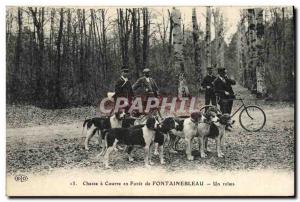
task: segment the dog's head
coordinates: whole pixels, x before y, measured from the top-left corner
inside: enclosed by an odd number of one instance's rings
[[[117,111],[119,112],[115,112],[115,116],[117,120],[123,120],[125,118],[126,114],[124,111]]]
[[[165,119],[164,119],[161,124],[161,127],[160,127],[162,131],[163,132],[167,132],[173,129],[177,129],[175,128],[178,127],[178,123],[176,122],[174,118],[170,117],[169,117]]]
[[[217,113],[213,111],[210,111],[206,113],[206,117],[208,122],[213,122],[214,123],[219,121],[219,118]]]
[[[190,117],[191,117],[191,120],[195,123],[196,123],[200,121],[202,117],[202,113],[200,112],[193,112]]]
[[[209,112],[213,112],[217,114],[218,115],[222,114],[220,110],[218,110],[218,108],[214,106],[215,107],[209,107],[206,112],[206,114],[211,113]]]
[[[127,128],[131,127],[135,125],[134,122],[135,124],[136,119],[131,117],[127,117],[123,120],[122,124],[122,128]]]
[[[146,124],[146,126],[148,129],[155,130],[158,128],[159,124],[159,122],[153,117],[149,117],[151,118],[147,119]]]

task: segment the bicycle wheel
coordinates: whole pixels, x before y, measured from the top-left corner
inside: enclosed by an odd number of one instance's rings
[[[266,116],[263,110],[259,107],[254,105],[249,105],[251,106],[247,106],[240,112],[239,119],[240,124],[244,130],[251,132],[256,132],[262,129],[264,126],[266,122]]]

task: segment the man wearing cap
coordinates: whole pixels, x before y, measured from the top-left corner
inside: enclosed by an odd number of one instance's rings
[[[208,67],[207,69],[208,73],[204,78],[204,79],[201,85],[205,90],[205,105],[209,105],[211,101],[212,105],[216,106],[216,98],[214,90],[214,85],[213,83],[216,78],[213,74],[212,67]]]
[[[149,97],[158,97],[159,90],[157,85],[154,79],[150,77],[150,69],[148,68],[146,68],[143,70],[144,76],[139,78],[133,85],[132,87],[134,91],[139,90],[141,90],[141,93],[143,97],[143,100],[144,110],[147,103]]]
[[[234,100],[235,96],[234,92],[232,88],[232,85],[234,85],[237,83],[232,79],[228,78],[227,74],[227,70],[224,68],[218,68],[218,77],[216,78],[214,82],[215,92],[216,94],[220,99],[218,103],[220,105],[220,109],[222,113],[226,113],[231,114],[232,107],[233,103],[233,98]]]
[[[142,89],[143,93],[143,94],[147,94],[148,96],[152,96],[157,97],[158,95],[158,87],[154,79],[150,77],[150,69],[148,68],[146,68],[143,70],[144,76],[138,79],[134,84],[132,88],[134,89],[132,90]]]
[[[129,111],[128,110],[130,106],[131,105],[129,105],[134,95],[132,88],[131,82],[129,81],[128,76],[129,71],[128,67],[122,65],[121,72],[122,70],[121,75],[117,81],[115,85],[115,93],[114,97],[116,101],[118,97],[119,98],[126,98],[128,101],[128,105],[125,109],[125,111]]]

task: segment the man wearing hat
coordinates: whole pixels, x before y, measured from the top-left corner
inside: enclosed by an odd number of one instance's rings
[[[125,109],[125,111],[129,111],[128,110],[130,106],[131,105],[129,105],[134,95],[132,88],[131,82],[129,81],[128,76],[129,71],[128,67],[124,66],[122,66],[121,71],[121,75],[117,81],[115,85],[115,93],[114,97],[116,101],[116,99],[121,97],[123,98],[127,98],[128,102],[128,106]]]
[[[232,107],[233,103],[233,98],[234,100],[235,96],[234,92],[232,88],[232,85],[234,85],[237,83],[232,79],[228,78],[227,74],[227,70],[224,68],[218,68],[218,76],[215,80],[214,82],[215,92],[216,94],[220,99],[218,103],[220,105],[220,109],[222,113],[226,113],[231,114]]]
[[[146,68],[143,70],[144,76],[138,79],[134,84],[132,88],[133,88],[133,90],[141,89],[143,94],[147,94],[149,97],[150,95],[156,97],[158,96],[158,87],[154,79],[150,77],[150,69],[148,68]]]
[[[157,97],[159,92],[159,90],[157,85],[154,79],[150,77],[150,70],[149,68],[145,68],[143,71],[144,76],[140,77],[133,85],[132,87],[134,91],[139,90],[140,90],[142,96],[144,108],[144,110],[147,103],[149,97]]]
[[[214,85],[213,83],[216,78],[213,74],[212,67],[208,67],[207,70],[208,73],[207,74],[204,78],[204,79],[201,85],[205,90],[205,105],[209,105],[211,101],[212,105],[216,106],[216,98],[214,90]]]

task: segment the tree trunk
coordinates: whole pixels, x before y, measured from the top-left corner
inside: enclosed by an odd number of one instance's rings
[[[175,72],[178,76],[179,74],[178,82],[179,80],[178,89],[178,97],[180,98],[186,96],[189,92],[188,87],[186,82],[186,78],[184,66],[183,47],[183,38],[181,26],[181,14],[180,10],[174,7],[172,11],[173,31],[173,37],[174,57],[174,66]]]
[[[98,23],[95,23],[95,29],[96,27],[95,34],[98,42],[97,43],[97,51],[96,49],[97,57],[97,67],[99,68],[98,71],[102,73],[100,78],[105,81],[106,79],[106,69],[104,65],[103,58],[104,58],[103,48],[102,42],[103,42],[101,35],[103,34],[103,31],[101,31],[101,25],[103,21],[102,17],[103,17],[101,13],[101,19],[99,21],[99,25],[98,27]],[[101,85],[103,85],[103,82],[101,82]],[[100,11],[102,14],[102,9]]]
[[[63,8],[62,7],[60,11],[60,19],[58,35],[56,42],[57,55],[56,68],[56,77],[55,90],[56,94],[55,101],[55,107],[59,107],[61,104],[61,90],[60,86],[61,68],[61,44],[63,32],[64,13]]]
[[[286,43],[286,36],[285,32],[286,30],[285,13],[285,9],[283,6],[281,10],[282,12],[282,21],[281,38],[281,45],[280,49],[281,49],[280,59],[280,63],[281,75],[284,81],[287,81],[285,80],[290,79],[287,76],[286,66],[287,66],[285,61],[286,49],[285,51]],[[288,85],[287,84],[287,82],[284,82],[283,85],[284,86]]]
[[[149,44],[149,34],[150,28],[149,13],[147,8],[143,8],[143,68],[147,68],[148,66],[148,62]]]
[[[167,33],[169,25],[168,18],[167,21],[166,23],[166,21],[164,13],[164,11],[162,8],[162,23],[158,22],[156,25],[161,40],[162,46],[162,51],[161,56],[163,59],[162,63],[163,63],[164,66],[167,66],[169,63],[169,59],[168,50],[166,48],[167,40],[166,42],[167,37]]]
[[[241,20],[238,26],[238,37],[237,50],[237,54],[239,70],[239,81],[242,86],[246,86],[245,81],[246,77],[245,76],[245,71],[247,64],[247,60],[246,60],[248,52],[247,51],[247,40],[245,35],[246,35],[245,19],[246,17],[244,10],[243,10],[241,14]]]
[[[264,26],[263,13],[263,9],[259,8],[257,8],[255,9],[256,17],[256,39],[257,37],[256,44],[256,49],[257,53],[256,62],[256,71],[257,91],[257,96],[260,97],[265,97],[266,93],[265,74],[265,66],[264,57],[265,53],[264,48],[264,41],[263,43],[264,35]]]
[[[106,30],[106,26],[105,22],[106,22],[105,10],[103,9],[101,9],[101,15],[102,23],[101,21],[102,27],[102,52],[103,58],[102,58],[105,71],[105,75],[108,70],[107,61],[107,47]]]
[[[36,85],[35,94],[36,102],[39,106],[41,100],[44,98],[44,94],[45,94],[43,90],[44,80],[42,73],[42,68],[44,64],[44,28],[43,30],[44,24],[44,8],[39,8],[38,12],[36,7],[34,10],[30,7],[29,9],[31,12],[33,19],[34,26],[35,26],[38,39],[38,45],[39,49],[37,55],[38,55],[38,59],[37,66],[35,69]]]
[[[216,8],[214,12],[213,11],[214,19],[215,37],[214,43],[215,47],[215,60],[214,64],[216,67],[217,68],[224,68],[224,25],[222,13],[221,15],[220,12],[219,8]]]
[[[206,26],[205,43],[205,60],[206,68],[211,67],[213,68],[211,64],[211,9],[208,5],[208,7],[206,7]]]
[[[225,66],[224,56],[225,52],[224,47],[224,23],[223,16],[221,13],[220,21],[220,25],[218,35],[219,41],[218,39],[219,45],[218,43],[219,50],[219,54],[218,52],[219,58],[218,63],[219,67],[224,68]]]
[[[23,18],[22,9],[20,6],[18,9],[18,29],[17,40],[15,50],[15,67],[13,73],[13,77],[12,83],[13,83],[12,87],[11,92],[13,95],[13,100],[16,101],[14,96],[18,97],[19,92],[19,87],[21,86],[22,78],[22,72],[21,67],[22,69],[21,59],[22,49],[23,51],[22,42],[23,23]]]
[[[46,79],[45,84],[47,87],[47,89],[45,91],[46,96],[47,96],[50,103],[49,105],[53,105],[50,107],[54,107],[55,104],[56,88],[54,84],[56,78],[56,74],[54,72],[55,69],[54,64],[56,57],[54,50],[55,40],[54,42],[55,32],[54,30],[55,22],[54,22],[56,10],[55,8],[52,8],[50,12],[50,31],[49,36],[50,34],[48,53],[49,63],[48,68],[46,72],[47,73],[46,78],[50,78],[48,79]]]
[[[132,37],[132,46],[135,62],[135,73],[137,78],[141,77],[140,76],[141,69],[140,64],[140,34],[139,19],[139,8],[133,8],[132,13],[132,30],[133,28]]]
[[[173,30],[173,38],[174,56],[174,68],[176,73],[178,74],[181,66],[181,63],[184,63],[183,58],[183,39],[181,25],[181,14],[179,9],[173,8],[172,12]]]
[[[197,77],[197,86],[199,87],[201,86],[199,86],[202,80],[203,76],[203,74],[201,64],[201,54],[199,38],[199,30],[196,13],[196,8],[193,8],[192,13],[192,17],[193,31],[193,35],[194,51],[194,55],[195,69],[197,74],[196,79]]]
[[[169,42],[168,51],[169,59],[169,63],[171,62],[172,48],[172,43],[173,29],[173,25],[174,25],[171,12],[168,10],[169,16],[170,25],[169,34]]]
[[[254,9],[248,9],[248,41],[249,47],[248,52],[249,50],[249,59],[247,67],[247,86],[249,90],[251,90],[252,93],[256,93],[256,63],[255,63],[257,55],[256,57],[257,50],[256,52],[256,34],[255,11]]]
[[[71,10],[69,9],[67,9],[67,40],[63,45],[63,49],[66,57],[66,61],[64,61],[64,65],[65,63],[67,67],[69,67],[67,75],[67,85],[69,89],[71,86],[72,79],[71,79],[73,76],[73,67],[71,63],[71,44],[71,33],[72,29],[71,25],[72,17]]]
[[[128,66],[129,66],[129,57],[128,53],[129,49],[129,40],[132,26],[131,28],[131,24],[132,25],[130,21],[130,10],[128,9],[125,10],[125,14],[124,16],[124,11],[123,9],[119,9],[117,10],[118,14],[118,24],[119,38],[122,56],[122,61],[123,65]]]

